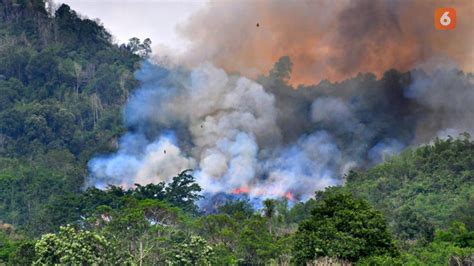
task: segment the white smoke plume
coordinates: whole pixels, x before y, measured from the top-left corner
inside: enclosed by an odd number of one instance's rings
[[[281,130],[277,125],[277,114],[274,95],[265,91],[261,85],[245,77],[231,76],[207,63],[201,65],[192,71],[178,70],[169,71],[147,63],[137,75],[144,85],[128,102],[125,113],[127,125],[135,131],[122,137],[116,154],[96,158],[90,161],[91,183],[97,185],[113,184],[131,186],[135,183],[145,184],[166,181],[179,171],[189,168],[193,168],[198,181],[207,192],[245,192],[252,196],[264,196],[275,197],[284,195],[291,191],[304,196],[312,194],[315,190],[340,183],[336,177],[341,176],[342,157],[340,152],[328,133],[321,131],[307,136],[303,136],[294,143],[285,146],[281,140]],[[184,130],[189,139],[176,140],[174,134],[180,135],[179,130]]]
[[[252,197],[264,198],[285,196],[306,199],[325,187],[342,184],[344,176],[350,169],[366,167],[382,161],[399,152],[408,145],[422,143],[447,132],[473,132],[474,110],[470,104],[474,98],[474,89],[471,76],[458,71],[442,71],[433,77],[418,71],[403,73],[388,71],[379,81],[372,74],[363,74],[340,83],[323,82],[319,84],[295,89],[286,83],[291,72],[291,61],[282,57],[268,76],[262,76],[256,81],[237,75],[231,75],[209,63],[204,63],[193,69],[163,67],[146,61],[136,75],[142,85],[128,101],[124,114],[129,132],[121,138],[116,154],[96,157],[89,162],[90,175],[88,184],[102,187],[111,184],[129,187],[136,183],[143,184],[167,181],[178,172],[190,168],[206,193],[245,193]]]

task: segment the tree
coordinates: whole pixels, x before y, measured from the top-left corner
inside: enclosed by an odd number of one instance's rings
[[[102,205],[91,221],[94,224],[104,228],[103,231],[113,242],[124,256],[130,255],[132,262],[139,265],[148,265],[163,264],[166,258],[166,250],[171,247],[170,238],[176,232],[178,227],[183,221],[181,210],[164,202],[150,199],[139,200],[133,199],[129,199],[125,207],[115,211]]]
[[[111,42],[111,36],[99,22],[84,18],[66,5],[61,5],[53,15],[46,10],[51,7],[51,0],[46,8],[44,0],[25,0],[17,1],[7,0],[0,3],[0,30],[1,34],[0,63],[0,220],[13,224],[29,236],[37,237],[44,233],[58,230],[59,225],[77,222],[78,217],[83,217],[82,202],[75,200],[80,197],[87,169],[86,164],[93,154],[107,152],[114,148],[113,141],[122,131],[121,107],[127,96],[138,84],[133,74],[139,66],[140,57]],[[144,53],[149,53],[151,42],[145,40],[142,45]],[[7,164],[5,159],[13,159]]]
[[[135,37],[129,39],[129,43],[126,46],[127,49],[133,53],[137,54],[141,57],[146,57],[152,52],[151,47],[151,45],[152,41],[148,38],[147,38],[141,43],[139,38]]]
[[[11,240],[7,234],[2,231],[0,231],[0,263],[4,263],[8,262],[13,253],[14,253],[15,249],[14,241]],[[4,224],[0,224],[1,227]]]
[[[40,265],[45,264],[49,265],[62,264],[70,264],[74,265],[83,264],[105,264],[111,261],[117,262],[121,260],[113,254],[113,249],[109,241],[99,234],[88,231],[83,231],[77,230],[70,226],[60,227],[60,231],[56,234],[44,234],[35,246],[36,258],[35,263]]]
[[[239,236],[238,251],[239,259],[243,260],[244,263],[254,265],[263,264],[267,262],[271,259],[277,257],[280,249],[274,237],[269,233],[266,219],[258,215],[255,215],[245,221]]]
[[[10,259],[9,263],[13,265],[32,265],[35,259],[35,242],[31,240],[27,241],[25,241],[21,242],[11,258]]]
[[[191,174],[189,169],[183,171],[173,178],[171,182],[167,184],[166,189],[165,187],[166,195],[165,200],[173,205],[182,209],[189,212],[196,212],[197,209],[195,204],[197,200],[201,199],[203,197],[198,193],[201,191],[201,187],[195,182],[195,178]]]
[[[136,37],[134,37],[129,39],[129,43],[126,46],[127,49],[133,53],[137,53],[139,49],[140,43],[140,39]]]
[[[140,56],[143,57],[147,57],[152,52],[151,45],[152,41],[148,38],[146,38],[143,42],[140,47]]]
[[[474,219],[471,217],[474,217],[474,193],[471,195],[467,194],[467,198],[464,203],[464,204],[459,206],[458,208],[454,210],[451,216],[453,220],[459,221],[465,224],[468,229],[470,230],[474,230]]]
[[[406,206],[402,207],[397,216],[399,217],[399,221],[395,226],[395,232],[401,239],[408,240],[412,240],[423,239],[429,241],[433,240],[435,228],[433,224],[429,222],[426,218],[417,213],[411,208]]]
[[[214,253],[212,248],[202,237],[198,236],[191,236],[182,243],[178,244],[172,251],[172,253],[170,257],[167,261],[168,264],[173,265],[209,265],[213,260]]]
[[[271,70],[270,69],[269,76],[270,78],[277,79],[286,82],[290,79],[291,75],[292,65],[293,65],[289,57],[287,56],[283,56],[276,62]]]
[[[166,195],[165,192],[165,183],[163,182],[159,182],[161,183],[155,184],[151,183],[146,185],[135,184],[135,188],[132,193],[133,197],[134,197],[141,200],[142,199],[153,199],[164,200]]]
[[[225,246],[234,251],[235,251],[239,228],[237,221],[232,217],[226,214],[211,214],[213,215],[202,216],[197,222],[198,231],[202,236],[206,237],[211,244],[216,245],[221,245]]]
[[[453,244],[462,248],[474,248],[474,231],[467,230],[464,224],[460,222],[453,222],[449,228],[445,231],[439,230],[436,234],[435,242],[444,242],[455,243]]]
[[[299,202],[294,205],[293,206],[289,211],[288,217],[289,221],[290,222],[299,223],[306,219],[310,218],[311,212],[311,210],[315,207],[316,203],[317,202],[313,199],[309,199],[308,201],[304,202]]]
[[[449,138],[442,140],[435,140],[432,144],[422,146],[414,150],[409,149],[381,164],[375,166],[365,171],[351,171],[347,177],[346,187],[356,195],[367,199],[373,207],[379,210],[387,217],[397,238],[405,240],[412,240],[422,238],[429,238],[435,228],[446,228],[454,221],[463,221],[468,228],[474,228],[474,223],[472,218],[474,206],[472,181],[474,176],[474,142],[469,139],[469,135],[462,134],[457,138]]]
[[[264,206],[263,211],[263,215],[268,219],[269,229],[270,234],[272,234],[273,219],[276,214],[276,201],[272,199],[267,199],[263,201]]]
[[[253,215],[254,211],[253,207],[248,200],[228,200],[221,206],[219,206],[218,211],[219,213],[223,213],[231,216],[237,219],[243,219],[251,217]]]
[[[316,198],[317,204],[315,208],[312,212],[311,218],[302,222],[299,226],[298,230],[295,235],[294,256],[296,264],[302,264],[323,256],[345,259],[352,261],[356,261],[364,257],[371,255],[381,255],[385,254],[396,255],[397,251],[391,236],[387,228],[386,222],[381,214],[370,206],[367,201],[355,198],[348,192],[341,188],[332,187],[323,192],[316,192]]]

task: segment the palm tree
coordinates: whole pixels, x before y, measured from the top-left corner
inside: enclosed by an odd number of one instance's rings
[[[273,218],[276,214],[276,201],[272,199],[267,199],[262,203],[264,204],[263,215],[267,218],[269,219],[269,231],[271,235],[272,233],[272,222]]]

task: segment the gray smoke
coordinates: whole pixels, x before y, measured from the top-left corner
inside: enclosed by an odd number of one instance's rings
[[[291,195],[298,199],[305,199],[312,196],[315,190],[343,183],[345,174],[351,169],[368,167],[400,152],[404,147],[428,142],[437,136],[467,131],[473,133],[474,95],[472,76],[455,70],[441,70],[431,75],[418,71],[402,73],[392,70],[385,73],[378,81],[373,74],[365,74],[337,83],[323,81],[316,85],[302,86],[296,89],[288,85],[292,66],[288,57],[283,57],[266,76],[253,80],[237,75],[231,75],[207,62],[194,68],[165,67],[145,61],[136,75],[142,85],[128,101],[124,114],[129,132],[121,138],[117,153],[94,158],[89,162],[90,176],[88,184],[98,186],[111,184],[129,187],[135,183],[144,184],[166,181],[182,170],[191,168],[204,191],[210,193],[246,193],[252,197],[278,197]]]

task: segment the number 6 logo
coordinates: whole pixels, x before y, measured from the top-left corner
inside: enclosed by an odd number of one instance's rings
[[[447,15],[449,15],[449,12],[447,11],[445,12],[444,12],[440,19],[440,21],[441,25],[445,26],[449,26],[451,23],[451,18]]]
[[[453,8],[437,8],[435,11],[434,21],[435,25],[435,28],[439,30],[450,30],[455,28],[456,24],[456,10]]]

